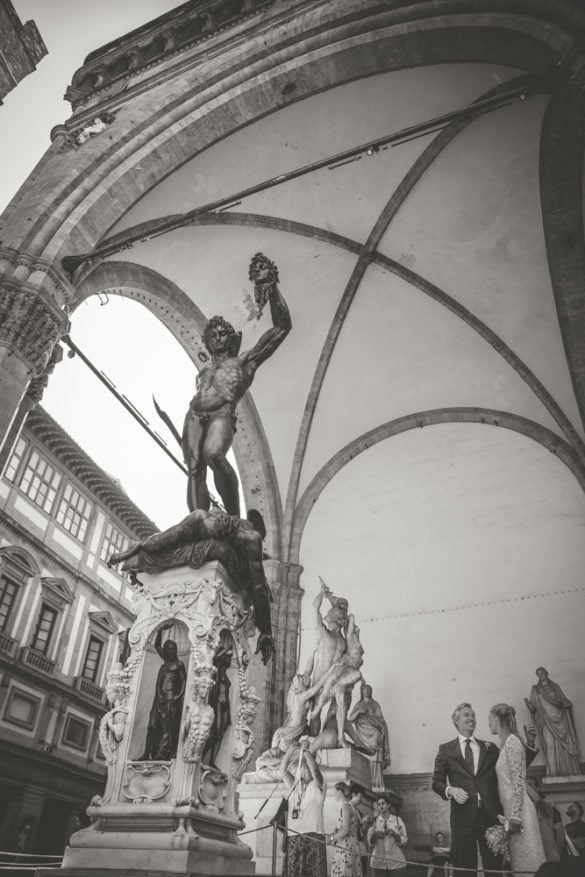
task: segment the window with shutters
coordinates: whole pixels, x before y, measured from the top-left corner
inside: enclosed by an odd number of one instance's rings
[[[31,646],[34,650],[46,655],[49,649],[58,614],[54,608],[43,602],[39,615],[36,628],[32,639]]]
[[[104,645],[103,641],[95,636],[91,635],[89,641],[82,671],[82,676],[96,683],[98,677]]]

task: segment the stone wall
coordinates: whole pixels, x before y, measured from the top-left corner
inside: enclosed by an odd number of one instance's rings
[[[25,77],[36,69],[36,65],[47,53],[47,49],[37,28],[34,21],[28,21],[23,25],[17,15],[11,0],[0,0],[0,104],[5,96]]]

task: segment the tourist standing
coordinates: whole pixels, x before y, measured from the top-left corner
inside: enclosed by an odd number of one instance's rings
[[[349,788],[345,783],[340,782],[335,785],[336,799],[340,806],[338,823],[335,831],[327,837],[327,842],[333,845],[333,856],[330,877],[362,877],[362,871],[358,841],[358,820],[354,810],[349,802]]]
[[[386,877],[386,872],[392,871],[394,875],[406,875],[406,859],[401,848],[406,845],[408,839],[405,825],[401,818],[396,815],[386,797],[380,796],[377,800],[378,815],[368,832],[368,840],[373,849],[370,860],[371,872],[374,877]]]
[[[363,787],[356,783],[351,782],[349,786],[350,805],[354,811],[357,821],[357,831],[358,845],[363,877],[367,877],[369,865],[366,841],[367,827],[368,820],[359,807],[363,800],[364,791]]]

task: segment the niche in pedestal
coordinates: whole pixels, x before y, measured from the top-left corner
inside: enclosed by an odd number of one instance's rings
[[[163,660],[156,650],[155,642],[162,625],[158,625],[150,635],[144,649],[134,713],[128,751],[128,761],[140,761],[145,753],[147,742],[148,728],[154,701],[157,691],[157,683]],[[189,684],[188,674],[190,663],[190,646],[187,627],[182,621],[174,620],[172,626],[162,633],[162,648],[167,641],[174,641],[177,646],[177,660],[183,663],[187,677],[186,692]],[[185,692],[181,700],[177,724],[177,739],[180,746],[180,728],[182,724],[185,705]],[[154,753],[147,754],[148,760],[160,760],[152,757]],[[171,757],[176,759],[176,748]],[[171,758],[161,760],[171,762]]]

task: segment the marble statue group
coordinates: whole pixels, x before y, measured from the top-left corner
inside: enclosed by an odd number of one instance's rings
[[[273,734],[270,748],[258,757],[256,774],[248,777],[247,782],[264,782],[280,778],[282,761],[286,755],[288,764],[293,753],[300,757],[302,739],[308,739],[307,750],[313,757],[322,749],[353,748],[373,758],[373,772],[379,784],[383,787],[383,769],[390,764],[390,755],[387,725],[379,705],[372,697],[372,688],[364,682],[361,670],[364,652],[354,615],[349,613],[349,604],[347,598],[335,596],[322,580],[321,587],[313,602],[316,644],[303,671],[295,674],[290,685],[286,702],[287,710],[284,722]],[[360,682],[361,697],[349,715],[353,689]],[[322,615],[322,607],[325,600],[329,603],[329,610]]]

